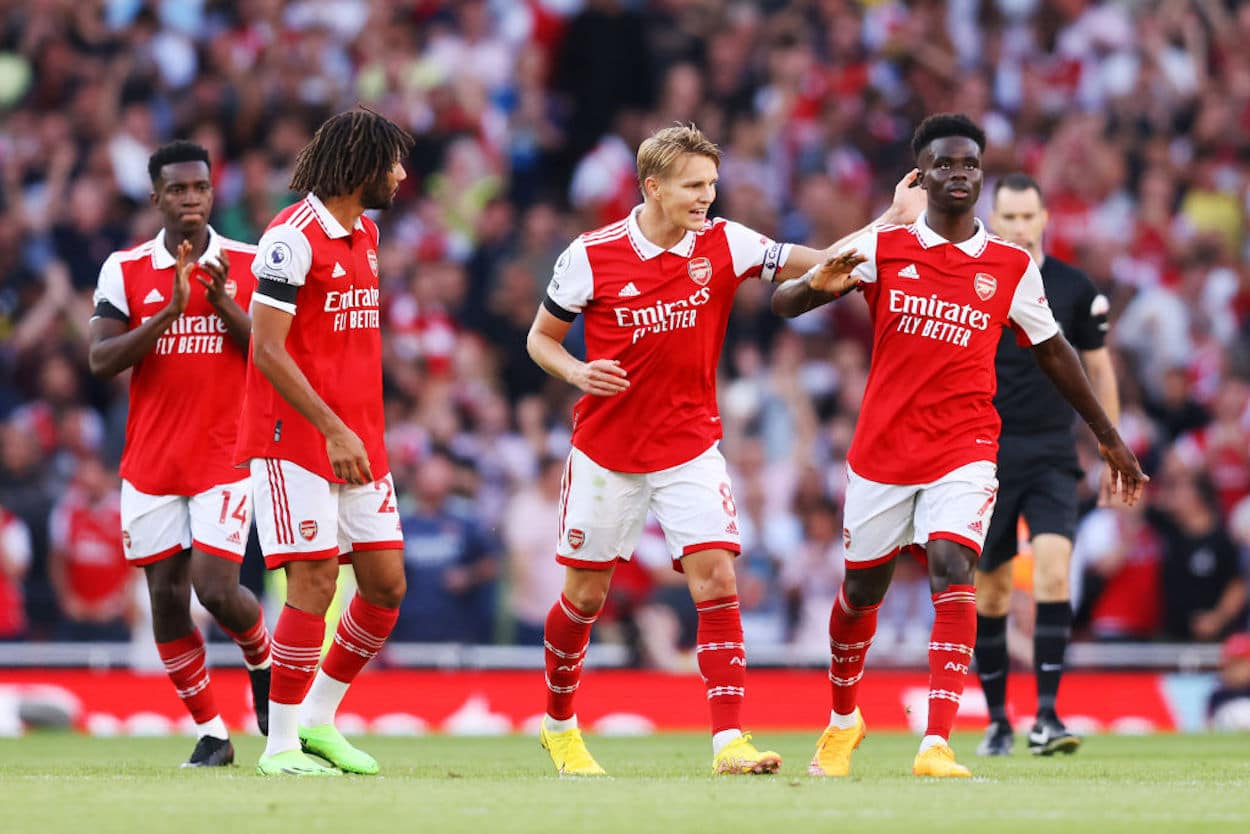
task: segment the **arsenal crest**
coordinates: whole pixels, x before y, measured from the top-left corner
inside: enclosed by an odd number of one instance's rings
[[[571,548],[575,550],[580,549],[583,545],[585,541],[585,532],[579,529],[573,528],[568,531],[567,540]]]
[[[312,520],[305,520],[300,522],[299,531],[302,537],[311,542],[317,534],[318,528],[316,521]]]
[[[232,299],[236,297],[237,289],[237,283],[232,279],[227,279],[224,285],[223,290],[226,295]]]
[[[987,301],[995,294],[997,286],[996,280],[993,276],[979,271],[974,278],[974,289],[978,297],[983,301]]]
[[[688,264],[688,272],[690,277],[698,286],[703,287],[708,284],[712,276],[712,266],[709,259],[705,257],[700,257],[691,259]]]
[[[367,258],[372,272],[375,278],[379,275],[378,258],[375,250],[369,250],[367,253]]]

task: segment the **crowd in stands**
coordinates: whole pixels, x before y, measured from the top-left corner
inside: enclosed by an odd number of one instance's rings
[[[1245,592],[1250,541],[1250,264],[1250,5],[1229,0],[651,0],[100,0],[0,0],[0,640],[113,639],[142,619],[135,571],[121,564],[116,469],[124,434],[127,378],[96,380],[86,372],[86,338],[98,268],[110,252],[154,237],[161,221],[149,202],[148,155],[165,140],[188,138],[210,149],[216,203],[211,222],[221,234],[254,243],[277,210],[298,197],[286,189],[295,154],[326,116],[363,102],[403,124],[418,138],[394,207],[380,215],[389,454],[402,497],[410,589],[396,640],[536,643],[563,576],[553,559],[560,477],[575,390],[549,379],[525,354],[524,339],[557,257],[576,234],[619,218],[639,200],[632,158],[640,138],[659,126],[692,121],[722,145],[720,193],[713,211],[779,239],[825,247],[878,214],[912,161],[908,147],[915,124],[932,111],[964,111],[988,130],[987,181],[1020,169],[1039,179],[1051,216],[1048,251],[1085,269],[1109,299],[1126,438],[1154,477],[1142,509],[1093,508],[1098,468],[1092,438],[1080,435],[1086,514],[1077,533],[1078,634],[1104,640],[1216,640],[1246,627]],[[744,283],[726,341],[720,388],[726,452],[742,519],[741,593],[749,640],[820,647],[842,570],[840,510],[848,448],[868,369],[871,327],[857,297],[786,323],[768,311],[769,286]],[[693,636],[689,598],[649,531],[632,563],[619,568],[603,633],[628,642],[640,662],[674,665]],[[932,614],[923,572],[907,562],[886,601],[876,653],[928,629]],[[263,586],[259,557],[248,559],[247,581]]]

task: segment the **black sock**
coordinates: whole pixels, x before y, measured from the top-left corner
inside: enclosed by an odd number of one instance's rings
[[[977,637],[974,651],[978,676],[985,696],[991,721],[1006,723],[1007,718],[1005,702],[1009,661],[1007,648],[1006,633],[1006,616],[994,617],[977,614]]]
[[[1034,666],[1037,687],[1038,717],[1055,717],[1055,703],[1063,669],[1064,657],[1071,633],[1072,612],[1069,601],[1054,602],[1039,602],[1036,606],[1036,622],[1034,634]]]

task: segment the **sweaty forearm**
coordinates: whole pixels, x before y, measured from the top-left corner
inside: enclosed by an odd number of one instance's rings
[[[1093,432],[1100,442],[1106,442],[1116,437],[1116,431],[1113,423],[1101,406],[1074,350],[1062,335],[1057,335],[1033,347],[1033,355],[1038,365],[1068,402],[1073,406]]]
[[[772,296],[771,307],[774,313],[783,317],[792,318],[824,305],[840,297],[839,294],[813,290],[807,275],[787,281],[777,288]]]
[[[573,374],[583,363],[567,351],[562,344],[549,336],[531,330],[527,338],[526,347],[531,359],[550,375],[573,385]]]
[[[259,345],[253,348],[253,359],[258,369],[269,381],[277,392],[324,436],[346,426],[342,421],[315,391],[299,367],[281,345],[264,347]]]
[[[88,362],[91,373],[99,377],[111,377],[136,364],[151,352],[160,338],[180,315],[168,309],[163,309],[136,328],[113,336],[93,340],[88,353]]]
[[[215,305],[215,310],[222,321],[231,340],[242,349],[246,351],[248,347],[251,335],[251,319],[233,298],[225,297],[222,301]]]

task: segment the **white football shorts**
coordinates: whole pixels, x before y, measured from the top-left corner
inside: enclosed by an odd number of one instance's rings
[[[192,547],[207,553],[237,562],[242,562],[250,530],[252,499],[250,478],[245,477],[238,481],[213,487],[193,496],[163,495],[159,496],[143,493],[123,479],[121,494],[122,539],[127,560],[133,565],[140,566],[159,561]]]
[[[334,483],[289,461],[272,458],[255,458],[250,461],[259,541],[268,569],[274,569],[290,561],[315,560],[337,557],[345,563],[352,552],[403,549],[403,540],[393,480],[390,474],[369,484],[357,485]]]
[[[849,467],[844,512],[844,540],[847,563],[862,568],[884,563],[910,544],[923,544],[935,539],[949,540],[968,547],[980,555],[997,496],[996,464],[988,461],[979,461],[956,468],[930,483],[911,485],[892,485],[873,482],[858,475]]]
[[[674,467],[650,473],[621,473],[602,467],[576,448],[569,453],[562,486],[560,528],[556,556],[558,562],[567,566],[596,569],[610,567],[619,559],[631,559],[649,511],[653,512],[662,528],[675,569],[680,570],[680,558],[695,552],[717,548],[737,553],[741,550],[736,508],[725,461],[716,444],[695,458]]]

